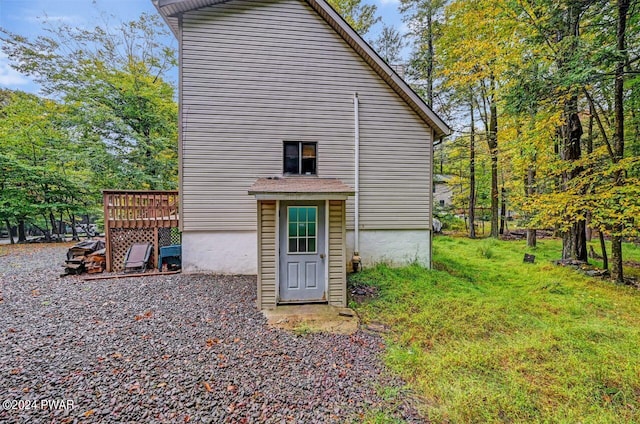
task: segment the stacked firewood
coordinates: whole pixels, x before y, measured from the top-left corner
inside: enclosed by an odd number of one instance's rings
[[[85,263],[85,268],[88,274],[101,273],[105,270],[106,266],[106,249],[102,249],[97,251],[86,256]]]
[[[106,253],[104,240],[95,239],[93,240],[88,240],[78,243],[68,250],[67,254],[67,258],[65,262],[65,275],[76,275],[84,272],[93,273],[98,273],[103,272],[106,267]]]

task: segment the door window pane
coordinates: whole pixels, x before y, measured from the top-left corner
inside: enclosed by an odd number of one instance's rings
[[[317,207],[290,206],[287,213],[288,221],[288,253],[316,253],[316,248],[317,242],[316,238],[317,222]]]

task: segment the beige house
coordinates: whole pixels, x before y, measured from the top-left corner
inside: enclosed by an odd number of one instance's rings
[[[433,174],[433,192],[434,204],[443,207],[450,207],[453,203],[453,187],[451,184],[452,176],[444,174]]]
[[[263,309],[290,302],[324,302],[341,307],[346,305],[346,271],[354,258],[364,266],[381,261],[400,263],[417,260],[427,266],[431,265],[432,141],[450,133],[448,127],[324,0],[152,0],[179,41],[180,180],[183,269],[187,272],[258,274],[258,305]]]

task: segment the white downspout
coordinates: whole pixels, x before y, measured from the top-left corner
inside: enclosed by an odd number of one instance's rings
[[[353,99],[354,105],[354,156],[355,154],[354,163],[354,190],[355,194],[354,217],[354,251],[352,259],[352,264],[354,272],[356,272],[361,262],[359,251],[359,166],[360,144],[359,115],[359,104],[358,93],[356,92]]]

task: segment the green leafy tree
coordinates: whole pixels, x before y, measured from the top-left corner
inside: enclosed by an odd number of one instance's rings
[[[363,4],[362,0],[329,0],[329,4],[338,12],[355,31],[362,36],[368,33],[373,25],[380,21],[381,17],[377,16],[377,5]]]
[[[402,49],[404,46],[404,41],[402,36],[398,30],[392,26],[384,25],[383,26],[382,30],[377,38],[372,43],[373,46],[378,54],[389,64],[398,64],[402,59],[400,54]]]
[[[0,144],[4,153],[0,161],[4,175],[1,184],[0,202],[4,221],[9,227],[9,222],[14,221],[22,228],[27,220],[33,225],[39,226],[47,237],[60,232],[59,223],[64,215],[70,215],[78,210],[79,199],[86,193],[83,188],[85,180],[83,153],[71,139],[65,125],[66,108],[57,102],[21,92],[14,92],[9,94],[1,110],[3,119],[0,123]],[[20,231],[20,242],[25,237]]]
[[[161,44],[159,40],[167,31],[157,16],[144,14],[137,20],[113,26],[107,24],[90,29],[74,28],[64,24],[48,25],[49,35],[29,39],[2,29],[3,50],[12,61],[12,66],[21,72],[31,76],[42,86],[44,93],[61,99],[67,108],[68,123],[82,148],[91,153],[89,167],[94,174],[93,188],[124,188],[157,189],[175,188],[177,184],[177,106],[174,99],[174,89],[165,79],[169,70],[176,65],[175,51]]]

